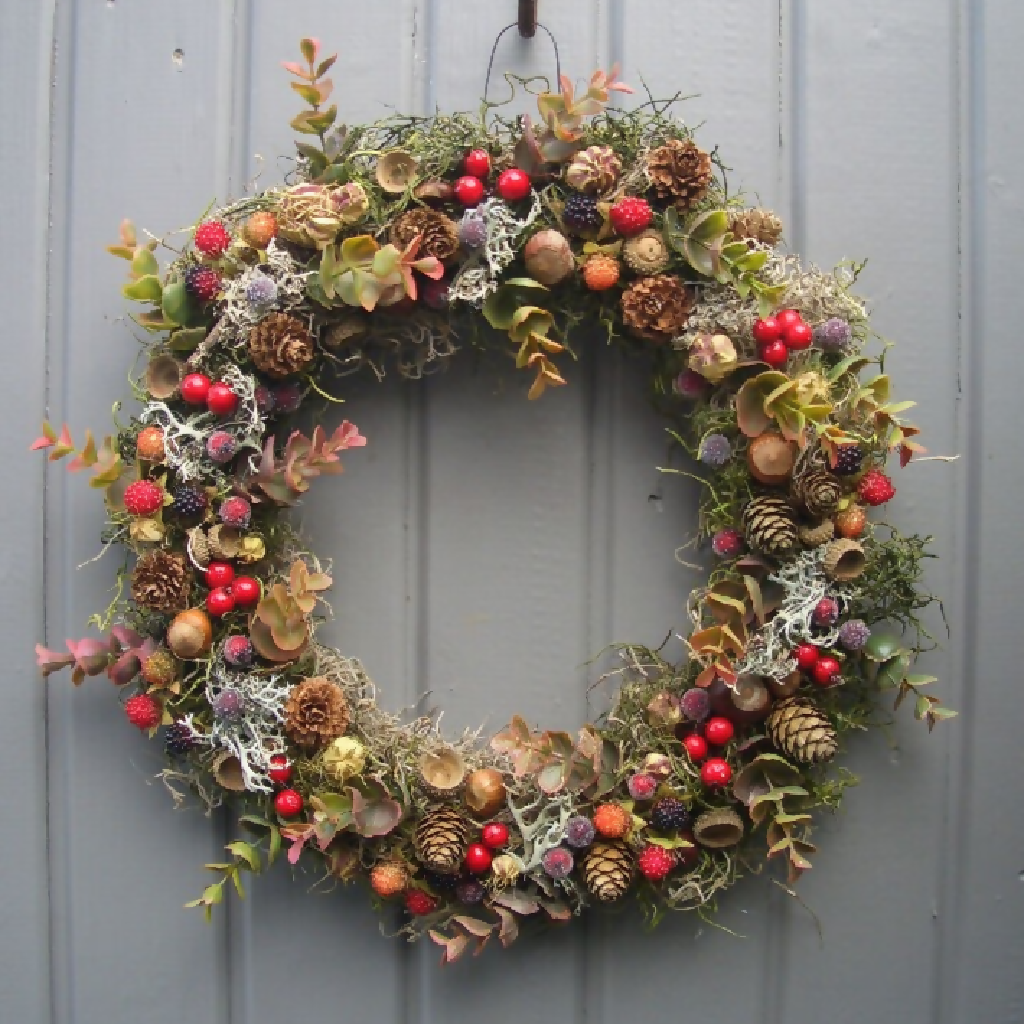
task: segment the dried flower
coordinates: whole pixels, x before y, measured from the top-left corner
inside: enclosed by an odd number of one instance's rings
[[[732,447],[728,438],[718,433],[713,433],[705,436],[699,445],[698,457],[701,462],[711,466],[720,467],[729,461],[732,455]]]
[[[845,320],[837,317],[833,317],[814,329],[814,341],[821,350],[833,352],[842,350],[849,346],[852,339],[852,331],[849,323]]]
[[[718,383],[736,368],[738,357],[734,344],[726,335],[718,334],[713,335],[704,333],[698,336],[691,346],[688,364],[689,368],[713,383]]]
[[[271,305],[276,301],[278,293],[276,282],[270,276],[258,271],[251,276],[245,290],[245,297],[247,302],[256,307],[263,307]]]
[[[852,651],[859,651],[864,647],[871,635],[871,631],[865,622],[859,619],[850,619],[839,628],[839,642],[846,649]]]

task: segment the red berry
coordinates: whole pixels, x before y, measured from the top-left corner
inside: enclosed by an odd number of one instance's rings
[[[875,506],[888,502],[895,494],[895,490],[889,477],[879,469],[871,469],[861,479],[858,485],[858,493],[861,499],[868,505]]]
[[[744,550],[744,540],[742,534],[736,529],[731,527],[720,530],[712,537],[711,546],[715,555],[724,559],[730,559],[739,555]]]
[[[205,405],[211,385],[210,378],[200,373],[193,373],[185,376],[181,382],[180,387],[181,398],[188,404],[195,405]]]
[[[780,331],[783,335],[794,325],[803,322],[803,318],[797,310],[791,308],[782,310],[775,314],[775,319],[779,327]]]
[[[215,259],[221,256],[229,248],[231,241],[231,235],[220,221],[206,221],[198,226],[195,233],[194,243],[197,250],[207,256]]]
[[[205,572],[205,580],[208,587],[213,588],[222,588],[230,586],[235,578],[235,570],[230,564],[223,562],[211,562],[208,566]]]
[[[425,305],[431,309],[439,311],[446,309],[449,304],[450,281],[443,279],[425,281],[419,291],[420,297]]]
[[[709,758],[701,768],[701,779],[703,784],[710,788],[719,788],[728,785],[732,776],[732,770],[725,758]]]
[[[509,830],[505,824],[498,822],[493,822],[484,826],[482,830],[482,840],[484,845],[492,849],[499,849],[507,844],[509,836]]]
[[[274,799],[274,805],[278,814],[283,817],[293,817],[298,815],[303,809],[303,799],[300,793],[293,789],[286,789],[279,792]]]
[[[219,517],[224,524],[235,529],[244,530],[248,528],[251,520],[251,505],[247,499],[239,495],[235,495],[224,500],[219,509]]]
[[[162,721],[162,709],[159,703],[152,697],[147,694],[141,694],[128,699],[125,704],[125,711],[130,723],[143,730],[155,728]]]
[[[463,161],[463,167],[465,174],[483,179],[489,175],[491,168],[491,163],[489,154],[484,149],[473,149],[466,154]]]
[[[695,733],[691,733],[684,738],[682,742],[685,749],[688,755],[693,762],[698,763],[702,761],[707,757],[708,751],[708,743],[703,737]]]
[[[767,317],[756,321],[753,328],[753,335],[755,340],[760,344],[767,344],[781,339],[781,330],[775,317]]]
[[[812,671],[812,676],[815,682],[821,686],[826,686],[833,685],[836,681],[835,677],[841,677],[841,666],[838,660],[831,656],[824,656],[819,659]]]
[[[783,336],[785,343],[790,350],[803,350],[810,347],[813,341],[813,331],[811,327],[802,321],[801,322],[793,324],[786,329]]]
[[[226,416],[231,414],[238,408],[239,398],[229,385],[223,382],[215,382],[209,388],[206,398],[206,403],[209,411],[219,416]]]
[[[292,776],[292,769],[285,755],[277,754],[270,757],[270,766],[267,772],[268,777],[276,784],[280,785],[284,785],[288,783]]]
[[[205,602],[206,608],[210,615],[217,617],[221,617],[233,611],[235,607],[235,600],[230,589],[223,587],[219,587],[210,591]]]
[[[131,515],[138,517],[145,517],[153,514],[163,505],[164,491],[160,486],[150,480],[139,480],[127,485],[123,497],[123,502],[126,509]]]
[[[812,620],[814,624],[820,627],[825,627],[833,625],[837,619],[839,614],[839,605],[833,598],[823,598],[817,603],[812,614]]]
[[[483,874],[489,870],[492,862],[492,854],[488,847],[481,843],[474,843],[469,846],[466,852],[464,860],[466,868],[473,874]]]
[[[673,852],[656,844],[649,844],[640,853],[637,863],[641,874],[650,881],[657,882],[664,880],[676,865],[677,861]]]
[[[263,594],[259,581],[249,576],[235,578],[231,586],[231,592],[237,606],[246,607],[257,604]]]
[[[638,234],[644,230],[651,224],[653,217],[652,211],[647,201],[641,198],[627,196],[614,203],[609,212],[609,218],[612,226],[617,234],[627,237]]]
[[[435,911],[439,903],[434,897],[421,889],[411,888],[405,892],[405,908],[412,916],[425,916]]]
[[[456,199],[465,207],[475,207],[481,202],[484,196],[484,186],[479,178],[467,175],[459,178],[455,183],[453,190]]]
[[[526,198],[531,193],[531,184],[529,176],[523,171],[513,167],[502,172],[497,178],[496,189],[499,196],[507,202],[515,202]]]
[[[733,738],[735,731],[733,724],[725,717],[712,717],[706,723],[704,729],[704,735],[708,742],[717,746],[722,746],[726,744]]]
[[[799,669],[806,672],[812,670],[819,659],[819,650],[814,644],[801,644],[795,649],[794,653]]]
[[[789,351],[785,343],[781,340],[777,340],[761,346],[760,345],[759,352],[761,360],[774,368],[780,368],[785,366],[788,359]]]

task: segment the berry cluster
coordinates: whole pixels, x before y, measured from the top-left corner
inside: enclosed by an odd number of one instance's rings
[[[813,330],[804,320],[801,314],[796,309],[785,309],[772,316],[756,320],[753,329],[754,337],[759,347],[759,358],[774,368],[781,368],[786,365],[790,351],[797,351],[809,348],[813,341]]]

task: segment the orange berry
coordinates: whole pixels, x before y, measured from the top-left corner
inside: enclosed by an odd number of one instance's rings
[[[273,213],[263,211],[252,214],[246,221],[242,230],[242,235],[247,244],[256,249],[266,249],[270,241],[276,237],[278,227],[276,218]]]
[[[164,441],[164,434],[162,428],[158,426],[147,426],[137,435],[137,450],[139,457],[147,461],[154,462],[161,461],[165,456]]]
[[[837,531],[844,539],[856,539],[862,535],[867,519],[863,506],[852,504],[837,513],[834,518],[834,523]]]
[[[631,822],[631,816],[622,805],[615,803],[606,803],[597,807],[593,815],[593,823],[596,830],[601,836],[611,839],[622,838],[627,832]]]
[[[398,861],[389,861],[377,864],[371,871],[370,876],[371,887],[375,893],[383,898],[389,898],[399,895],[404,892],[408,885],[409,879],[405,866]]]
[[[595,254],[588,258],[583,268],[583,273],[585,284],[590,290],[599,291],[611,288],[618,282],[620,275],[620,267],[618,261],[612,257],[602,254]]]

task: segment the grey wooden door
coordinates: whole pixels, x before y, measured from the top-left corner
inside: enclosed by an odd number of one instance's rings
[[[1024,703],[1019,697],[1020,433],[1019,255],[1024,234],[1022,5],[1006,0],[541,0],[541,19],[559,39],[564,69],[578,78],[615,59],[656,94],[701,93],[682,110],[735,169],[734,178],[785,216],[792,245],[820,263],[869,254],[864,282],[882,331],[900,342],[890,366],[903,391],[915,395],[931,451],[964,455],[958,464],[921,463],[903,473],[894,516],[938,540],[929,578],[953,625],[952,639],[926,661],[963,717],[930,739],[912,721],[858,745],[851,762],[864,776],[843,815],[821,827],[822,856],[799,890],[823,926],[777,889],[757,879],[726,895],[723,920],[742,940],[683,919],[646,934],[630,913],[610,916],[441,972],[433,947],[408,948],[380,937],[364,892],[309,895],[279,870],[209,925],[183,909],[227,835],[226,822],[171,811],[162,788],[151,783],[158,753],[116,722],[113,691],[97,680],[80,692],[34,679],[32,642],[78,635],[113,579],[110,564],[73,568],[95,553],[101,512],[81,481],[45,470],[24,451],[44,410],[81,428],[104,425],[134,351],[118,293],[121,269],[101,253],[123,215],[158,232],[191,222],[208,201],[281,176],[293,98],[277,65],[306,33],[341,51],[335,76],[344,118],[475,106],[491,40],[515,14],[512,0],[175,0],[0,0],[0,190],[4,359],[0,604],[7,668],[0,707],[0,815],[5,835],[0,894],[0,1018],[13,1024],[266,1024],[284,1019],[366,1022],[688,1020],[714,1022],[1009,1022],[1024,1019],[1021,792]],[[509,382],[462,365],[420,387],[389,383],[354,396],[346,410],[371,441],[303,512],[319,551],[336,559],[333,640],[366,662],[393,708],[420,702],[443,708],[448,727],[500,726],[513,710],[551,726],[574,727],[601,707],[583,662],[611,640],[658,642],[682,621],[682,599],[694,579],[670,557],[693,525],[692,494],[652,468],[664,458],[663,433],[638,392],[635,371],[599,351],[586,353],[573,386],[530,406]],[[546,44],[505,39],[499,69],[551,72]]]

